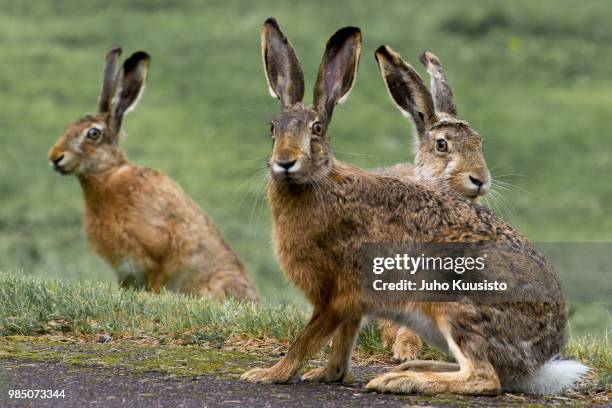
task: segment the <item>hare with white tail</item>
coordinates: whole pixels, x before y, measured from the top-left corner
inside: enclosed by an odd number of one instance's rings
[[[478,203],[480,198],[488,192],[491,184],[491,177],[483,155],[483,138],[466,122],[457,118],[457,112],[452,90],[438,58],[430,52],[424,52],[421,57],[421,61],[425,66],[430,76],[431,92],[427,89],[421,77],[416,71],[411,69],[408,75],[400,76],[394,74],[381,65],[382,76],[391,98],[402,114],[410,119],[414,126],[415,143],[416,153],[414,163],[402,163],[387,167],[372,170],[373,172],[427,185],[434,189],[456,194],[471,202]],[[399,328],[382,320],[379,325],[384,343],[392,346],[394,361],[413,360],[422,347],[421,340],[405,327]],[[435,122],[425,116],[414,103],[416,98],[425,101],[435,113]]]
[[[417,330],[429,343],[452,353],[458,364],[429,361],[408,362],[391,372],[370,381],[366,388],[382,392],[439,394],[446,392],[464,394],[495,394],[506,388],[535,393],[555,393],[572,383],[588,369],[579,363],[555,359],[563,345],[566,316],[565,303],[552,267],[525,238],[484,207],[473,205],[453,195],[393,177],[373,174],[335,159],[327,132],[335,106],[348,95],[355,81],[361,45],[361,31],[353,26],[340,29],[328,41],[315,85],[313,105],[303,106],[304,82],[301,68],[293,50],[273,18],[264,23],[262,48],[268,83],[281,104],[281,114],[272,121],[273,148],[269,158],[270,171],[268,197],[272,212],[274,249],[285,274],[303,291],[313,306],[312,317],[283,358],[271,368],[250,370],[241,377],[250,382],[287,382],[295,375],[307,358],[321,349],[333,335],[331,355],[326,367],[314,369],[303,375],[303,380],[331,382],[344,380],[349,371],[350,358],[362,318],[368,315],[389,319]],[[361,268],[361,245],[371,242],[476,242],[506,245],[513,249],[522,268],[510,270],[510,262],[496,264],[511,286],[519,286],[524,282],[538,282],[545,278],[552,283],[542,300],[500,303],[479,303],[468,297],[459,302],[416,302],[407,297],[400,302],[366,296]],[[411,74],[412,69],[387,47],[380,47],[376,57],[388,72],[401,79]],[[433,105],[415,95],[405,95],[410,106],[417,107],[429,124],[437,122]]]
[[[220,299],[230,297],[242,300],[257,301],[258,294],[237,256],[226,242],[213,222],[172,179],[154,170],[130,164],[119,146],[122,122],[125,115],[135,107],[143,91],[150,61],[149,54],[137,52],[130,56],[119,70],[118,61],[121,51],[120,47],[112,47],[107,54],[103,83],[97,115],[85,116],[70,124],[48,154],[49,161],[55,170],[64,175],[75,174],[81,185],[85,201],[84,223],[87,235],[96,252],[112,266],[116,272],[121,286],[143,288],[157,293],[163,288],[173,291]]]

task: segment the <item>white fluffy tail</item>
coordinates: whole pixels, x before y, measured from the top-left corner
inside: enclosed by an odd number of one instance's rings
[[[504,390],[539,395],[554,395],[573,385],[584,375],[590,371],[590,368],[577,361],[569,360],[564,360],[557,358],[552,358],[537,370],[534,374],[527,377],[509,380],[503,386]]]

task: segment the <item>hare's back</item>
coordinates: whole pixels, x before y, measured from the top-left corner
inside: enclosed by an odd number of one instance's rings
[[[415,169],[414,165],[407,163],[400,163],[391,166],[385,167],[375,168],[368,170],[373,174],[397,178],[404,181],[415,181]]]
[[[163,254],[176,255],[176,251],[188,251],[197,246],[200,234],[210,228],[211,221],[188,196],[177,183],[167,176],[155,170],[136,166],[124,166],[107,181],[105,198],[97,203],[90,203],[86,216],[86,227],[92,241],[102,248],[102,256],[113,252],[122,254],[130,252],[141,259],[149,254],[151,258],[158,258]]]

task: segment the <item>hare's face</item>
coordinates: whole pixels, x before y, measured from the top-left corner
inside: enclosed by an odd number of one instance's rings
[[[118,154],[118,148],[114,142],[115,138],[108,135],[108,127],[104,115],[87,116],[69,125],[64,133],[48,153],[48,158],[54,170],[64,175],[75,174],[79,176],[101,171],[115,164]]]
[[[324,133],[326,129],[319,114],[315,111],[297,106],[295,110],[286,111],[271,122],[271,130],[273,141],[273,148],[268,163],[272,179],[278,182],[292,184],[302,184],[315,183],[323,178],[329,173],[331,163],[329,145]]]
[[[141,51],[134,53],[126,61],[117,73],[118,59],[122,49],[114,45],[107,53],[102,92],[99,98],[98,114],[94,116],[86,116],[70,124],[48,154],[48,158],[53,168],[61,174],[75,174],[80,177],[110,170],[125,162],[124,156],[118,146],[122,120],[125,114],[133,109],[142,94],[150,60],[149,55]]]
[[[304,88],[304,80],[303,73],[295,52],[274,18],[268,18],[262,29],[262,56],[267,81],[271,95],[280,101],[282,113],[271,122],[273,146],[268,162],[270,177],[273,182],[295,185],[317,185],[325,179],[331,171],[332,163],[331,150],[326,133],[335,106],[341,101],[345,100],[355,81],[361,46],[361,31],[355,27],[344,27],[332,35],[327,43],[315,84],[312,106],[303,106]]]
[[[425,140],[420,140],[416,159],[418,172],[420,176],[443,186],[445,190],[460,194],[469,200],[477,202],[479,198],[487,193],[490,187],[491,177],[484,159],[482,147],[483,141],[482,137],[472,129],[464,122],[459,121],[441,122],[427,133]]]
[[[491,183],[491,178],[484,159],[482,149],[483,138],[464,121],[458,119],[453,94],[439,59],[432,53],[427,51],[422,54],[420,59],[427,69],[431,80],[431,93],[426,87],[422,79],[413,67],[402,59],[400,55],[387,46],[381,46],[376,52],[376,58],[388,91],[396,105],[405,116],[411,118],[416,130],[417,142],[416,175],[422,179],[440,187],[448,192],[459,194],[471,201],[475,202],[489,190]]]

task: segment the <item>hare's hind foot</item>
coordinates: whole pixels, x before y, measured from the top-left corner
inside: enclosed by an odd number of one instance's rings
[[[451,327],[443,316],[439,316],[437,324],[438,328],[446,340],[449,348],[458,364],[451,364],[442,362],[424,361],[409,362],[402,365],[395,370],[373,379],[366,385],[366,389],[386,393],[418,393],[430,395],[446,393],[469,395],[491,395],[498,394],[501,389],[499,377],[490,363],[480,358],[475,358],[466,346],[461,347],[456,343],[451,334]],[[480,344],[472,343],[469,346],[477,346]]]
[[[447,393],[469,395],[494,395],[500,393],[500,384],[496,374],[489,370],[484,371],[475,371],[468,375],[459,371],[451,372],[416,372],[412,371],[394,372],[390,372],[373,379],[366,385],[366,389],[383,393],[398,393],[402,394],[417,393],[428,395]]]
[[[452,363],[429,360],[414,360],[412,361],[408,361],[398,366],[391,371],[394,372],[410,371],[414,372],[452,372],[459,371],[460,368],[458,363]]]

